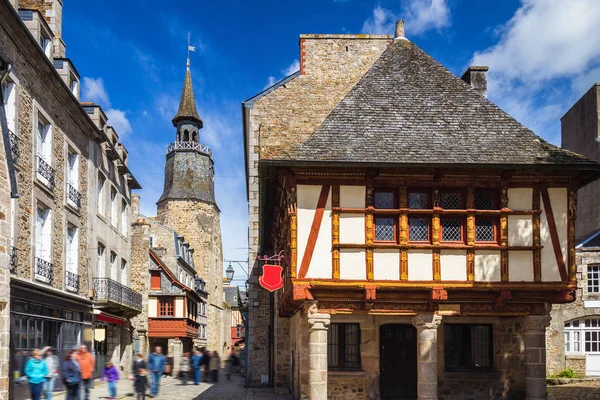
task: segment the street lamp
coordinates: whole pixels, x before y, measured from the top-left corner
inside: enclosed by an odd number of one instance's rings
[[[234,270],[230,262],[225,272],[226,272],[226,278],[228,281],[230,284],[233,279],[234,275]]]

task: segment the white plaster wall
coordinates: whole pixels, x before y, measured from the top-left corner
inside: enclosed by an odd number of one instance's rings
[[[467,268],[466,257],[466,250],[441,250],[440,255],[440,266],[441,280],[456,281],[466,281],[467,277],[466,266]]]
[[[533,227],[532,216],[508,215],[508,246],[533,246]]]
[[[157,311],[158,307],[157,300],[156,298],[149,298],[148,303],[148,317],[153,318],[153,317],[157,317]]]
[[[562,253],[566,266],[568,264],[567,249],[568,225],[568,196],[566,188],[551,188],[548,191],[558,235]],[[561,280],[550,234],[545,208],[542,200],[541,205],[543,211],[540,220],[540,235],[542,248],[541,253],[541,267],[542,281],[559,281]]]
[[[365,208],[365,203],[366,192],[364,186],[348,186],[340,185],[340,208]]]
[[[342,249],[340,252],[340,279],[365,280],[366,278],[366,257],[365,250],[359,249]]]
[[[374,280],[400,280],[400,254],[399,250],[390,249],[374,250]]]
[[[366,239],[365,238],[365,219],[364,215],[352,214],[340,214],[340,243],[345,244],[364,244]]]
[[[518,282],[522,281],[529,282],[534,281],[533,264],[533,251],[508,251],[509,273],[509,282]]]
[[[328,196],[324,213],[311,261],[306,276],[308,278],[332,278],[331,233],[331,189]],[[297,219],[298,233],[298,251],[297,266],[300,268],[307,244],[321,189],[321,185],[297,185],[297,199],[298,215]]]
[[[433,280],[432,254],[432,250],[408,250],[408,280],[417,280],[415,281],[424,280]]]
[[[477,250],[475,253],[475,281],[482,282],[494,282],[501,281],[500,251],[494,250]]]
[[[512,210],[519,211],[532,210],[533,188],[509,188],[508,191],[508,207]]]
[[[178,318],[183,318],[184,316],[184,299],[182,298],[176,298],[174,308],[175,306],[175,317]]]

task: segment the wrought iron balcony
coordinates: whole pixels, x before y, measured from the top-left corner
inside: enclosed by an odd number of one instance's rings
[[[14,247],[11,246],[10,251],[9,257],[10,271],[15,273],[18,262],[18,250]]]
[[[171,153],[172,151],[179,150],[196,150],[200,152],[204,153],[208,155],[212,155],[210,148],[206,145],[197,142],[187,141],[177,141],[170,144],[167,149],[167,153]]]
[[[66,289],[73,292],[79,292],[80,284],[80,276],[77,274],[73,273],[69,271],[66,271],[65,279],[66,281]]]
[[[36,257],[35,274],[35,278],[40,281],[51,284],[53,280],[54,265],[48,261],[44,260],[40,258]]]
[[[13,160],[13,163],[17,163],[18,160],[20,155],[20,151],[19,146],[18,139],[17,135],[13,132],[9,130],[9,142],[12,156]]]
[[[55,186],[55,171],[42,157],[38,155],[38,168],[37,172],[42,179],[40,180],[51,190],[53,190]]]
[[[68,202],[72,205],[78,210],[80,210],[81,206],[81,199],[82,197],[79,191],[73,187],[70,183],[67,184],[68,192],[67,191],[68,198]]]
[[[109,278],[94,278],[94,301],[98,304],[105,304],[113,307],[130,309],[141,313],[142,307],[142,295],[135,291]]]

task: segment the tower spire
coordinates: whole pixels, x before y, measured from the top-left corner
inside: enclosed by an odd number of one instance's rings
[[[188,52],[186,73],[178,111],[172,121],[173,124],[176,128],[181,121],[189,121],[198,125],[199,128],[202,128],[203,123],[197,112],[194,96],[190,68],[190,51],[195,51],[195,47],[190,45],[190,37],[188,33]]]

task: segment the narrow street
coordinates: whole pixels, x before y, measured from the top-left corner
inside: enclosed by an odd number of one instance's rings
[[[592,381],[588,382],[566,385],[548,386],[549,400],[595,400],[600,399],[600,381]]]

